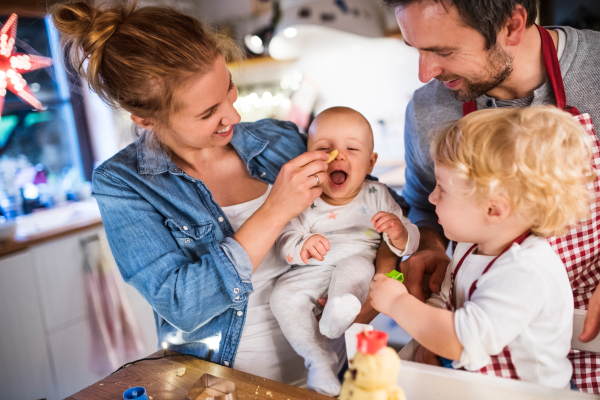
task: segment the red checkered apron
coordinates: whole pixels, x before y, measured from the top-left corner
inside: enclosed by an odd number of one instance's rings
[[[547,238],[549,243],[562,260],[566,267],[573,291],[575,309],[587,309],[589,301],[600,280],[600,180],[598,176],[588,187],[594,199],[591,206],[591,217],[568,231],[566,236]],[[543,58],[546,72],[555,94],[557,107],[571,113],[576,120],[580,122],[590,136],[592,143],[593,155],[592,166],[597,173],[600,169],[600,143],[595,133],[590,115],[586,113],[581,114],[577,108],[568,106],[558,59],[551,36],[545,28],[538,26],[542,41]],[[574,368],[573,379],[580,390],[591,393],[600,393],[600,354],[582,351],[571,350],[569,357]],[[476,102],[463,103],[463,115],[477,110]]]
[[[512,361],[508,344],[499,354],[491,356],[491,362],[486,366],[476,372],[506,378],[520,380],[515,367]],[[455,298],[455,285],[456,277],[465,260],[476,248],[478,244],[473,244],[465,253],[461,258],[451,275],[450,293],[448,293],[446,306],[448,310],[454,312],[456,303]],[[503,255],[514,243],[521,244],[525,239],[531,235],[531,232],[527,232],[515,240],[489,263],[482,273],[482,276],[488,272],[497,259]],[[467,301],[470,300],[477,287],[478,280],[474,280],[467,295]]]

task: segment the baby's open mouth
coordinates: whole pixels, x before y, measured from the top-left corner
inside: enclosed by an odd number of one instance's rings
[[[341,186],[346,182],[347,178],[347,173],[341,170],[337,170],[330,173],[330,179],[332,183],[336,186]]]

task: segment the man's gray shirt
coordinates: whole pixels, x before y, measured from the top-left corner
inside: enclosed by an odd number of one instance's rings
[[[444,234],[435,212],[435,207],[428,201],[428,197],[435,187],[434,168],[429,153],[432,129],[448,122],[460,119],[463,115],[462,103],[454,99],[442,82],[433,80],[415,92],[407,107],[405,123],[406,185],[402,194],[411,207],[408,217],[416,226],[433,228]],[[566,33],[566,43],[564,51],[559,61],[566,93],[567,105],[576,107],[582,113],[589,113],[596,126],[596,133],[600,133],[600,57],[600,32],[585,30],[578,30],[568,27],[559,27]],[[550,82],[547,82],[534,91],[531,105],[557,105]],[[476,99],[478,110],[497,107],[495,99],[482,95]],[[515,100],[513,104],[518,105],[519,100]]]

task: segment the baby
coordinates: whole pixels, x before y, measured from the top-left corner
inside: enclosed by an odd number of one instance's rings
[[[390,316],[428,350],[422,357],[432,359],[430,352],[442,357],[455,368],[531,382],[554,388],[569,387],[573,367],[567,358],[570,349],[573,324],[573,296],[566,269],[545,238],[560,236],[589,213],[589,197],[587,185],[596,177],[590,168],[591,150],[588,135],[570,115],[553,107],[531,107],[523,109],[501,109],[478,111],[445,128],[434,138],[430,150],[435,166],[437,185],[430,197],[447,238],[458,242],[440,292],[424,304],[409,294],[402,283],[378,274],[371,284],[372,305],[381,312]]]
[[[419,242],[418,229],[407,219],[384,185],[364,178],[372,171],[378,155],[373,152],[373,134],[369,123],[361,114],[349,108],[335,107],[321,112],[310,126],[308,136],[308,150],[338,151],[328,168],[329,179],[321,184],[323,192],[310,208],[289,223],[283,230],[275,244],[277,252],[293,267],[277,281],[269,304],[284,334],[296,352],[304,358],[308,372],[308,387],[321,393],[334,396],[339,394],[340,384],[336,372],[338,358],[325,338],[339,338],[354,321],[367,297],[369,284],[374,274],[374,261],[382,233],[384,240],[398,257],[415,252]],[[319,323],[314,313],[318,298],[326,295],[328,300]]]

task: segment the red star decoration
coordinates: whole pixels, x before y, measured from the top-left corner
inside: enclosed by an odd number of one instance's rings
[[[30,89],[21,74],[42,68],[52,65],[52,60],[46,57],[17,53],[14,47],[17,27],[17,14],[12,14],[5,23],[0,31],[0,116],[1,114],[7,89],[15,94],[34,108],[39,110],[42,106],[41,102],[34,97]]]
[[[288,254],[287,253],[286,258],[288,263],[292,263],[293,259],[293,257]]]
[[[333,211],[328,215],[328,219],[336,219],[336,217],[338,214],[333,212]]]

